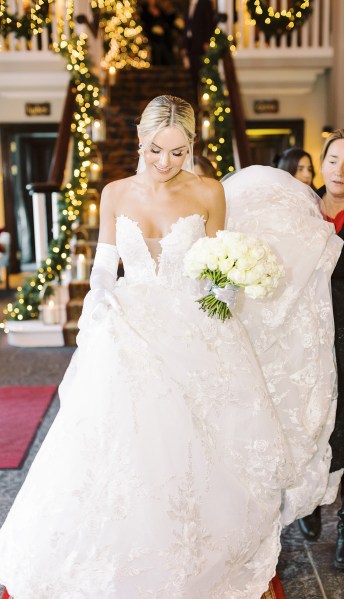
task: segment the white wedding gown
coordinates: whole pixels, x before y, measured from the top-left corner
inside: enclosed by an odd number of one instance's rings
[[[203,218],[197,214],[180,218],[162,240],[158,270],[137,224],[125,216],[117,218],[117,248],[124,263],[125,279],[119,282],[114,294],[121,307],[120,313],[110,309],[99,323],[92,325],[89,316],[91,294],[85,301],[77,349],[60,388],[61,407],[0,533],[0,580],[15,599],[255,599],[260,599],[274,573],[280,549],[280,519],[281,491],[294,477],[288,448],[245,329],[235,316],[224,323],[202,313],[194,300],[200,296],[192,281],[183,277],[183,257],[194,241],[206,234]]]
[[[342,471],[329,473],[332,452],[328,442],[334,426],[337,399],[336,368],[334,349],[334,329],[330,280],[344,242],[335,234],[334,226],[323,220],[319,207],[320,198],[308,187],[283,170],[262,166],[251,166],[238,172],[223,183],[227,202],[228,227],[264,239],[276,253],[285,269],[285,275],[272,299],[254,301],[240,293],[236,311],[247,331],[266,379],[268,388],[290,447],[297,476],[295,482],[285,491],[283,500],[282,523],[287,524],[310,513],[320,504],[331,503],[335,500]]]

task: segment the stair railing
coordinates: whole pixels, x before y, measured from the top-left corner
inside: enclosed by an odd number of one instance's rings
[[[59,193],[62,187],[69,151],[70,133],[73,115],[75,108],[76,87],[73,80],[71,78],[68,87],[62,117],[60,122],[57,140],[48,177],[48,181],[28,184],[27,188],[32,196],[34,225],[34,232],[36,263],[38,267],[46,257],[48,252],[48,241],[49,237],[47,227],[47,204],[51,194],[52,216],[52,231],[54,239],[58,237],[59,230],[58,226],[59,216],[58,205]]]

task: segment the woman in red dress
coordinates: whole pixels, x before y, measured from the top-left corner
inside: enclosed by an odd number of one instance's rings
[[[344,128],[335,131],[326,139],[321,157],[321,165],[324,184],[317,192],[321,199],[320,208],[325,220],[335,225],[337,235],[344,239]],[[331,472],[335,472],[344,468],[344,251],[342,251],[332,276],[331,284],[332,288],[333,309],[335,326],[335,346],[338,375],[338,400],[335,427],[330,440],[332,452]],[[337,569],[344,570],[344,480],[342,476],[341,487],[341,506],[338,512],[339,518],[335,560],[334,564]],[[321,510],[319,505],[313,513],[299,521],[301,531],[308,540],[316,540],[321,533]]]

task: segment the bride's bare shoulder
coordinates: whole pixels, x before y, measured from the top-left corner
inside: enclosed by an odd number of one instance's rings
[[[101,201],[103,208],[106,207],[110,208],[114,211],[116,211],[116,208],[123,198],[127,196],[133,185],[136,175],[113,181],[109,183],[103,188],[101,196]]]
[[[218,204],[222,205],[225,201],[225,199],[223,187],[219,181],[215,179],[206,177],[199,177],[199,182],[200,196],[203,200],[208,206],[213,206]]]

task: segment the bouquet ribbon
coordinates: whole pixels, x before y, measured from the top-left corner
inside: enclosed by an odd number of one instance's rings
[[[202,291],[208,294],[212,295],[218,300],[226,304],[229,310],[232,311],[236,305],[238,288],[236,285],[228,284],[224,287],[220,287],[208,279],[202,286]]]

